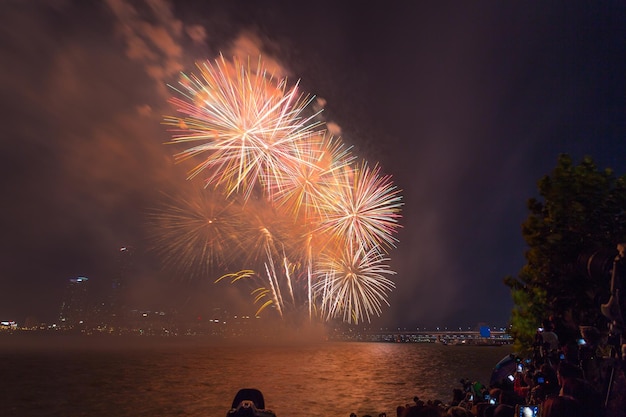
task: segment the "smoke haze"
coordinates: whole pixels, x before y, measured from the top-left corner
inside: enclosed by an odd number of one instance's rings
[[[625,11],[619,3],[534,5],[440,3],[436,5],[404,4],[395,8],[322,2],[300,5],[289,2],[167,2],[162,0],[89,2],[67,0],[62,2],[2,2],[0,9],[0,97],[3,124],[0,191],[3,197],[2,213],[0,318],[21,321],[32,315],[45,322],[55,320],[66,279],[84,274],[100,284],[115,274],[118,249],[126,245],[136,250],[134,301],[147,309],[169,303],[196,313],[219,301],[253,311],[249,295],[230,286],[177,280],[165,273],[148,249],[145,211],[158,205],[162,194],[184,187],[185,168],[174,163],[166,129],[161,124],[163,115],[175,113],[166,102],[180,71],[193,72],[196,60],[261,55],[272,73],[301,81],[302,90],[315,96],[331,131],[352,147],[360,158],[379,163],[403,192],[404,208],[398,248],[390,253],[396,287],[376,326],[472,326],[479,322],[505,325],[512,305],[502,278],[520,271],[525,248],[520,226],[527,214],[525,200],[536,195],[536,181],[552,169],[559,153],[569,153],[576,160],[590,154],[601,168],[611,167],[620,175],[625,173],[624,75],[626,68],[623,51]]]

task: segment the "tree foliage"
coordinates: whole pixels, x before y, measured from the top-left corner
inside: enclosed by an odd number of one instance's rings
[[[609,275],[592,275],[584,268],[586,262],[592,254],[613,249],[626,238],[626,177],[616,177],[611,169],[599,170],[590,157],[585,157],[579,165],[574,165],[569,155],[560,155],[556,166],[550,175],[543,177],[538,183],[538,189],[541,199],[532,198],[528,200],[529,215],[522,226],[522,233],[528,248],[525,257],[527,262],[516,277],[505,277],[505,284],[510,287],[514,304],[511,319],[511,331],[519,351],[528,351],[532,346],[537,329],[550,317],[558,326],[557,332],[564,343],[577,336],[580,325],[593,325],[601,328],[604,323],[599,306],[608,299],[609,285]]]

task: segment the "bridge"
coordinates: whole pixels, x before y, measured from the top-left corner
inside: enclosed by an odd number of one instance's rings
[[[351,331],[347,333],[343,333],[342,338],[357,341],[380,342],[407,343],[439,343],[449,345],[464,345],[495,346],[512,344],[513,340],[511,336],[503,330],[491,330],[482,328],[478,330],[415,330],[397,329],[395,330],[387,329]]]

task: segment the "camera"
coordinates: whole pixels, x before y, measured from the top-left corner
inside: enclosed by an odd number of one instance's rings
[[[538,405],[516,405],[515,417],[541,417],[540,410],[540,406]]]
[[[277,417],[271,410],[265,409],[264,399],[262,394],[259,390],[252,388],[245,388],[239,390],[234,399],[231,408],[227,413],[227,417]]]

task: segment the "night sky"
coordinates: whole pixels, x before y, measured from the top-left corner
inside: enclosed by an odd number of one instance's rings
[[[396,286],[375,325],[407,327],[506,325],[513,305],[502,278],[516,274],[525,263],[521,224],[527,216],[526,200],[537,195],[536,182],[553,169],[560,153],[570,154],[576,163],[589,154],[600,168],[612,167],[619,176],[626,173],[626,5],[620,1],[507,2],[497,1],[378,2],[212,1],[27,1],[5,0],[0,3],[0,116],[3,128],[0,168],[0,319],[53,321],[57,318],[64,284],[71,277],[88,276],[97,289],[115,273],[120,246],[133,247],[135,272],[133,294],[139,307],[153,310],[167,304],[203,315],[216,299],[251,303],[251,297],[232,287],[212,284],[213,278],[197,281],[171,280],[148,249],[146,211],[158,204],[162,194],[185,186],[185,172],[174,163],[162,117],[175,111],[166,103],[180,71],[193,72],[194,61],[214,58],[221,52],[227,57],[262,56],[291,80],[300,80],[301,89],[325,101],[324,119],[341,131],[341,137],[361,159],[378,163],[403,192],[403,217],[397,248],[390,253]]]

